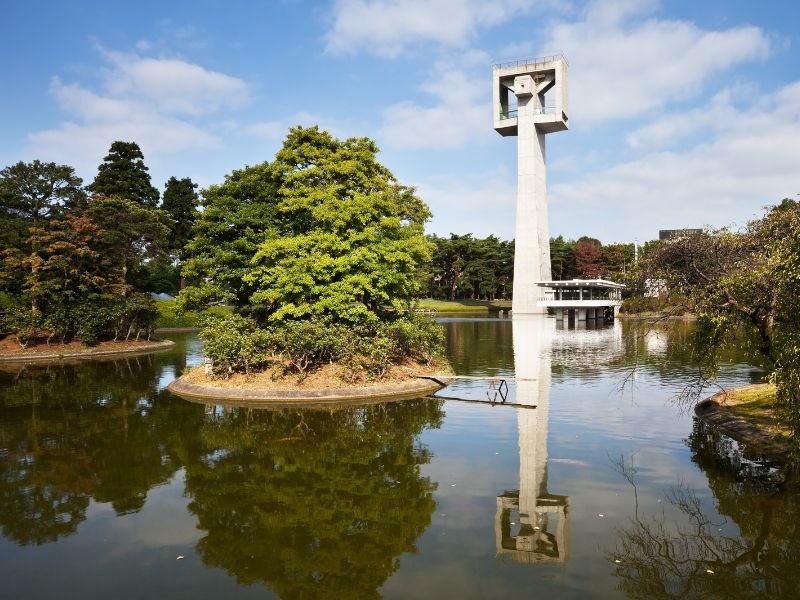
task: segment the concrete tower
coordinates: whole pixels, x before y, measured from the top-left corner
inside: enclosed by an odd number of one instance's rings
[[[495,65],[493,69],[493,94],[494,128],[502,136],[518,136],[518,174],[516,216],[513,303],[513,315],[540,314],[547,310],[537,306],[537,298],[544,291],[534,283],[551,280],[548,221],[546,191],[545,134],[568,129],[567,90],[568,63],[562,55],[559,55]]]

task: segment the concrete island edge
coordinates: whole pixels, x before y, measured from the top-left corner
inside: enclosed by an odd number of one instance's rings
[[[443,388],[449,383],[446,378],[417,378],[397,383],[379,384],[339,388],[292,390],[226,388],[215,386],[189,383],[183,376],[172,381],[168,386],[169,391],[185,399],[197,402],[212,401],[239,406],[267,406],[271,405],[290,406],[308,406],[350,403],[376,402],[417,398],[429,395]]]

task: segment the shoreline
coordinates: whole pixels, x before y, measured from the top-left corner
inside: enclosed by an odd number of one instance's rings
[[[695,414],[704,422],[717,427],[725,434],[745,446],[750,451],[772,458],[781,462],[787,462],[791,450],[790,444],[781,440],[779,435],[759,426],[754,423],[734,414],[724,403],[729,393],[749,389],[767,384],[755,384],[718,392],[695,405]]]
[[[170,350],[175,346],[175,342],[168,340],[159,340],[136,346],[129,346],[125,348],[116,348],[99,350],[90,348],[86,350],[31,352],[0,353],[0,363],[23,363],[46,362],[58,362],[63,360],[88,359],[120,355],[139,354],[146,354]]]

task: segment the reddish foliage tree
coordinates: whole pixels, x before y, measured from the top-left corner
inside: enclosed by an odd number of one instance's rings
[[[576,248],[576,265],[581,277],[588,278],[596,278],[600,277],[602,269],[602,250],[600,246],[595,243],[590,241],[582,240],[577,243]]]

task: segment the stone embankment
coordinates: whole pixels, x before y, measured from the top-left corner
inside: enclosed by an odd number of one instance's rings
[[[414,378],[399,382],[348,387],[316,389],[266,389],[250,388],[244,389],[192,383],[183,375],[170,383],[168,389],[173,393],[186,399],[200,402],[211,401],[239,406],[326,406],[357,403],[418,398],[431,394],[444,387],[447,383],[446,379]]]
[[[774,459],[782,462],[788,459],[791,449],[790,445],[782,439],[780,435],[762,427],[735,414],[726,406],[726,402],[729,397],[729,392],[722,391],[697,404],[694,411],[698,417],[705,422],[717,427],[724,433],[735,440],[743,444],[751,451]]]
[[[104,343],[97,347],[76,347],[54,349],[42,348],[35,351],[27,351],[23,349],[11,352],[6,351],[0,352],[0,363],[58,362],[63,360],[88,359],[111,357],[132,354],[147,354],[172,349],[175,345],[174,341],[167,340],[135,343],[120,342],[118,346],[114,347],[113,343]]]

